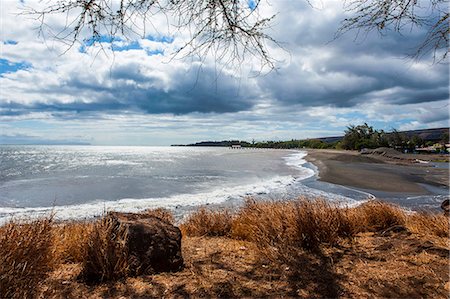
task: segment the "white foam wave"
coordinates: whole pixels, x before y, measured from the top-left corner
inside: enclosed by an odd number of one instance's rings
[[[315,174],[314,170],[311,169],[304,166],[307,162],[304,158],[307,154],[307,152],[301,151],[294,153],[285,157],[284,158],[286,162],[286,165],[290,166],[297,169],[301,170],[300,175],[296,178],[301,180],[314,176]]]
[[[291,176],[278,176],[257,183],[232,187],[219,188],[211,191],[193,194],[183,194],[160,198],[140,198],[142,199],[126,198],[115,201],[106,201],[98,200],[94,202],[76,205],[30,208],[16,208],[0,207],[0,222],[4,222],[11,217],[20,218],[37,217],[54,213],[56,219],[81,219],[94,217],[102,214],[107,211],[139,212],[151,208],[162,207],[172,209],[189,206],[196,206],[208,204],[216,204],[221,203],[229,199],[269,193],[273,190],[278,189],[293,183],[296,179]]]

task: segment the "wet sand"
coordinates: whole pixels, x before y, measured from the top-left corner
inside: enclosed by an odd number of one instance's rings
[[[378,197],[385,197],[387,193],[402,193],[410,195],[421,195],[434,194],[433,189],[443,191],[448,193],[449,183],[449,170],[445,168],[437,168],[429,164],[415,163],[405,155],[406,159],[393,159],[381,156],[369,155],[363,155],[358,152],[354,151],[320,150],[306,150],[309,152],[305,159],[314,164],[319,170],[318,180],[322,181],[368,191]]]

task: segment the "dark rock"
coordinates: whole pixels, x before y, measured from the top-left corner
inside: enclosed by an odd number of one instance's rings
[[[154,216],[143,214],[119,213],[110,213],[95,223],[94,229],[89,238],[87,253],[82,264],[82,270],[78,277],[88,284],[94,284],[106,281],[112,281],[129,276],[181,270],[183,266],[183,260],[181,250],[181,231],[168,221]]]
[[[130,275],[152,274],[162,272],[179,271],[183,266],[183,260],[181,250],[181,232],[178,228],[167,222],[157,217],[128,213],[115,213],[110,216],[116,217],[119,223],[127,228],[128,232],[127,242],[129,261],[129,267]]]

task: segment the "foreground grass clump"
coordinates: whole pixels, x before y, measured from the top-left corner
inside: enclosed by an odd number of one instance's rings
[[[407,213],[399,207],[382,201],[370,201],[354,208],[344,208],[322,199],[312,200],[301,198],[293,201],[256,201],[249,199],[237,213],[232,214],[228,211],[213,211],[202,209],[190,215],[182,225],[183,234],[189,236],[227,236],[235,239],[253,242],[269,256],[279,259],[285,257],[293,257],[298,250],[318,251],[322,245],[336,245],[341,239],[351,239],[361,232],[374,232],[383,231],[394,226],[402,226],[411,231],[418,234],[422,233],[440,237],[449,236],[449,226],[448,218],[442,214],[420,213]]]
[[[428,235],[432,235],[443,238],[450,237],[449,234],[450,228],[449,217],[443,214],[437,214],[426,212],[420,212],[409,215],[406,219],[406,225],[411,232],[418,234]]]
[[[352,214],[354,226],[357,232],[378,231],[385,230],[391,227],[398,225],[404,226],[406,223],[407,215],[404,210],[395,205],[380,201],[374,200],[363,204],[353,209]]]
[[[91,235],[95,224],[87,222],[68,222],[54,225],[52,230],[53,240],[53,249],[55,261],[58,263],[80,263],[84,261],[87,254],[89,236]]]
[[[233,215],[227,210],[223,210],[213,211],[202,208],[190,215],[180,226],[183,235],[192,236],[230,236],[233,220]]]
[[[86,254],[82,262],[82,271],[79,277],[89,283],[94,283],[118,279],[127,276],[129,268],[127,248],[126,243],[128,231],[119,223],[115,217],[105,216],[94,224],[91,234],[88,237],[86,244]]]
[[[332,244],[342,237],[352,237],[354,233],[353,224],[349,216],[348,209],[340,208],[336,205],[320,199],[316,200],[299,199],[295,201],[283,202],[256,202],[251,200],[247,201],[245,206],[239,211],[234,220],[231,235],[236,238],[251,241],[264,247],[273,246],[280,252],[292,248],[301,248],[311,250],[318,249],[319,245],[325,243]]]
[[[53,268],[54,256],[52,234],[52,218],[37,220],[26,223],[12,221],[0,227],[0,298],[30,298],[34,296],[39,285],[45,278],[48,272]]]

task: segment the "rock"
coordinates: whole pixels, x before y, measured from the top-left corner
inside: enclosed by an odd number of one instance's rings
[[[441,205],[441,209],[443,209],[446,214],[449,214],[450,210],[450,200],[448,199],[447,199],[443,201]]]
[[[125,277],[181,270],[183,266],[183,260],[181,250],[181,231],[166,220],[151,215],[126,213],[110,213],[97,222],[88,242],[87,254],[84,260],[80,276],[87,284],[119,279]]]
[[[180,229],[167,222],[157,217],[128,213],[114,213],[112,217],[116,217],[120,224],[127,227],[128,233],[127,243],[129,260],[129,267],[130,275],[152,274],[160,272],[168,272],[181,270],[183,266],[183,260],[181,250],[181,233]]]

